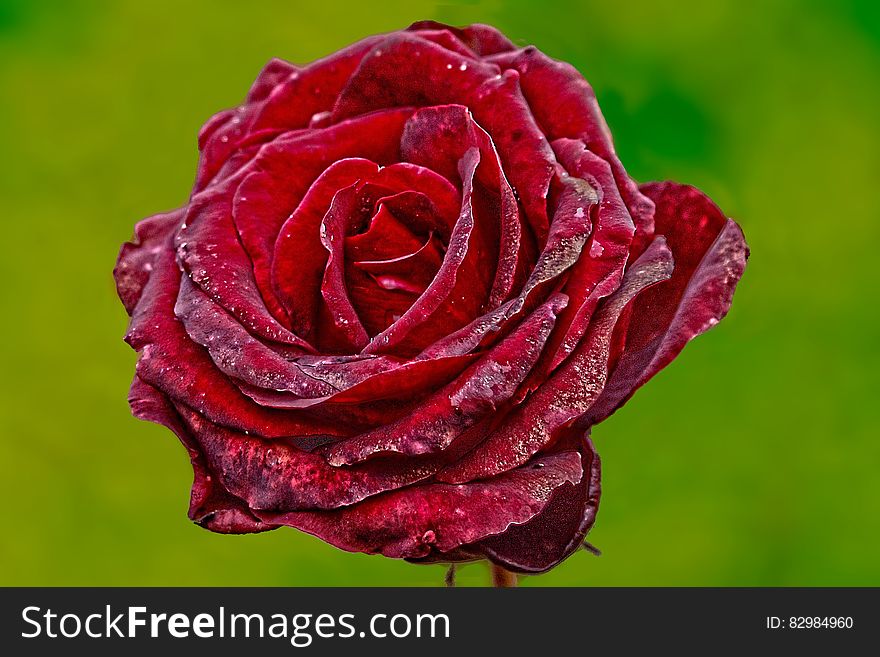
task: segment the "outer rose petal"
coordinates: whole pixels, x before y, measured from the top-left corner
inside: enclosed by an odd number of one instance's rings
[[[160,391],[146,383],[136,376],[133,381],[129,395],[129,402],[134,416],[140,419],[164,425],[177,435],[189,454],[194,473],[189,515],[193,521],[213,531],[220,533],[251,533],[275,529],[273,525],[262,522],[251,513],[244,502],[225,491],[211,475],[198,444],[184,426],[181,418],[168,400]]]
[[[385,459],[349,468],[338,468],[330,465],[318,454],[305,451],[281,441],[271,441],[228,429],[212,423],[184,406],[176,404],[177,410],[206,464],[215,473],[215,479],[231,496],[244,502],[251,511],[280,512],[303,510],[325,510],[354,504],[366,498],[418,482],[436,472],[443,463],[442,458],[426,459],[416,462],[397,459]]]
[[[642,185],[642,191],[656,202],[656,230],[667,238],[676,262],[675,270],[670,280],[639,296],[634,303],[621,355],[601,397],[583,420],[583,426],[600,422],[620,406],[642,385],[673,360],[689,341],[718,323],[727,314],[735,288],[744,271],[749,251],[741,230],[737,224],[726,217],[714,203],[694,187],[666,182]]]
[[[543,512],[525,524],[512,526],[509,530],[497,536],[486,539],[468,549],[484,553],[491,561],[513,571],[533,574],[547,571],[575,552],[582,546],[584,538],[594,523],[598,509],[601,491],[600,482],[600,459],[588,437],[583,448],[583,467],[586,474],[577,484],[566,484],[557,489],[548,505]]]
[[[384,37],[372,36],[301,68],[279,59],[272,59],[259,75],[242,106],[216,114],[199,133],[200,159],[195,191],[200,191],[223,176],[221,168],[242,144],[257,135],[264,134],[275,135],[280,132],[308,127],[314,115],[330,109],[342,87],[365,53]]]
[[[116,282],[117,292],[128,314],[132,315],[153,269],[157,254],[164,248],[170,234],[179,227],[183,220],[185,207],[171,212],[157,214],[141,221],[136,225],[134,240],[122,244],[113,273]]]
[[[344,550],[375,553],[398,558],[423,558],[433,551],[443,553],[505,531],[513,524],[527,522],[546,508],[554,490],[567,483],[578,483],[583,476],[580,453],[571,451],[549,456],[540,460],[543,468],[531,464],[493,478],[464,485],[431,484],[401,489],[370,498],[356,505],[328,512],[256,513],[261,519],[272,524],[285,524],[318,536],[323,540]]]
[[[458,28],[434,21],[427,20],[413,23],[407,31],[416,31],[423,35],[425,31],[446,31],[454,35],[476,55],[485,57],[500,52],[513,50],[517,47],[504,35],[494,27],[483,24],[473,24],[463,28]]]

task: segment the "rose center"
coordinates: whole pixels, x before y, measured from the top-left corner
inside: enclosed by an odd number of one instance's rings
[[[342,223],[343,243],[340,255],[344,258],[343,276],[349,299],[367,333],[372,337],[381,332],[401,317],[432,282],[441,264],[447,246],[438,228],[442,225],[432,202],[423,193],[412,191],[396,192],[372,183],[359,183],[337,194],[337,207],[345,213]],[[352,198],[347,200],[340,197],[347,194]]]

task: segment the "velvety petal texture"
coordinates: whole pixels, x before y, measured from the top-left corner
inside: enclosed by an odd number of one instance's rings
[[[240,106],[214,115],[199,133],[200,160],[192,195],[180,209],[141,220],[131,241],[122,246],[114,271],[119,297],[131,318],[126,339],[139,355],[129,399],[134,416],[168,426],[187,449],[194,472],[189,518],[218,533],[247,533],[291,526],[344,549],[431,564],[486,559],[517,573],[544,573],[578,550],[597,516],[601,486],[595,427],[678,354],[688,341],[715,325],[727,313],[749,253],[740,228],[697,189],[669,182],[639,185],[624,171],[590,85],[574,68],[531,47],[519,48],[495,28],[420,22],[403,31],[373,36],[306,66],[269,61]]]

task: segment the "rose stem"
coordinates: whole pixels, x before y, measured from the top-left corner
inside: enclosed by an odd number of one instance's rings
[[[494,587],[517,587],[518,578],[516,574],[492,563],[490,566],[492,574],[493,584]]]
[[[455,564],[451,564],[448,569],[445,578],[445,583],[446,587],[450,588],[454,588],[456,585],[455,578],[456,572],[456,568]]]

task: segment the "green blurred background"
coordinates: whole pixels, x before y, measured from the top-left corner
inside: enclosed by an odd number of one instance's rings
[[[593,434],[604,463],[603,504],[590,540],[605,551],[599,560],[583,552],[528,585],[880,585],[880,415],[876,404],[879,343],[876,279],[880,169],[880,21],[875,2],[480,2],[199,2],[37,2],[1,0],[0,5],[0,244],[0,297],[5,318],[0,329],[0,478],[3,503],[0,583],[22,585],[440,585],[444,570],[343,552],[289,529],[256,536],[215,536],[185,518],[191,475],[185,453],[167,429],[131,419],[125,399],[135,357],[121,339],[127,323],[110,275],[119,244],[129,238],[136,219],[183,203],[195,174],[197,129],[214,111],[238,103],[262,65],[273,55],[304,63],[371,33],[403,27],[417,19],[493,23],[512,37],[575,64],[593,83],[627,169],[639,180],[670,178],[699,185],[743,225],[753,256],[727,321],[689,346],[679,359]],[[471,564],[459,573],[463,585],[486,582],[485,567]]]

